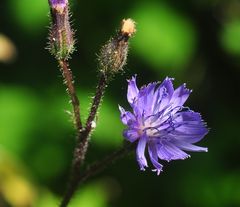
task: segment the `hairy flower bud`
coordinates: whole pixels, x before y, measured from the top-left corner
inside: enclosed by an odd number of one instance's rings
[[[121,28],[115,37],[112,38],[101,48],[99,57],[100,67],[100,71],[106,75],[113,75],[119,71],[121,71],[126,63],[128,51],[128,41],[131,36],[136,32],[135,26],[135,22],[133,20],[129,19],[125,20],[125,18],[122,22],[122,24]]]
[[[50,8],[52,23],[50,29],[50,34],[49,41],[50,39],[49,48],[50,52],[58,59],[68,59],[70,54],[74,51],[74,44],[73,31],[72,31],[69,19],[69,15],[68,0],[49,0],[49,4]]]

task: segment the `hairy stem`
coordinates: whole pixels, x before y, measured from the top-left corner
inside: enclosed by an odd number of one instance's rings
[[[111,154],[101,160],[96,162],[92,164],[83,172],[75,175],[74,180],[76,182],[73,182],[71,188],[69,188],[69,189],[65,195],[60,206],[61,207],[66,207],[70,201],[74,194],[76,190],[79,185],[90,177],[93,176],[103,170],[108,166],[113,163],[113,162],[118,160],[129,153],[133,148],[134,150],[134,144],[130,143],[131,144],[126,144],[121,148],[117,150]]]
[[[93,176],[98,173],[105,169],[108,166],[113,163],[113,162],[118,160],[126,155],[134,149],[134,144],[130,143],[129,145],[129,143],[127,144],[121,148],[117,150],[100,161],[98,161],[89,166],[84,172],[80,174],[79,179],[79,184],[84,181],[88,179],[89,177]]]
[[[83,128],[80,132],[79,136],[77,138],[77,142],[74,150],[74,154],[72,166],[70,176],[71,176],[69,181],[68,186],[62,201],[61,207],[67,206],[68,203],[77,189],[80,177],[80,168],[85,158],[85,155],[87,151],[90,134],[93,128],[93,122],[96,116],[98,109],[103,97],[105,90],[107,86],[107,81],[106,76],[102,74],[99,80],[99,81],[94,98],[92,102],[91,108],[90,111],[86,124],[85,128]]]
[[[96,91],[94,98],[92,102],[92,103],[89,115],[87,120],[86,125],[81,137],[81,142],[85,144],[82,145],[87,145],[89,137],[90,134],[93,128],[93,123],[98,111],[98,109],[102,100],[105,90],[107,86],[107,80],[105,75],[103,73],[100,77]]]
[[[81,134],[81,135],[77,141],[77,144],[75,150],[75,154],[74,165],[78,172],[81,165],[85,158],[85,155],[87,151],[90,134],[93,128],[93,123],[97,113],[98,109],[103,97],[105,90],[107,86],[107,82],[106,77],[102,74],[99,80],[95,95],[93,100],[92,103],[89,115],[87,120],[86,125]]]
[[[73,107],[74,117],[75,126],[78,132],[77,135],[79,138],[79,135],[82,129],[82,124],[80,115],[79,100],[76,94],[72,73],[70,69],[68,67],[68,62],[65,60],[59,60],[59,64],[61,68],[62,75],[64,79],[64,82],[67,87],[67,91],[70,97],[72,106]]]
[[[94,99],[93,99],[90,111],[90,113],[87,120],[86,125],[86,131],[89,133],[91,131],[92,127],[92,120],[93,122],[95,118],[100,104],[105,91],[105,89],[107,85],[107,80],[105,75],[103,73],[100,77],[98,85],[96,91]]]

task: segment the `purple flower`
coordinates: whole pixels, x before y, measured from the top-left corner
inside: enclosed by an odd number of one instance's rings
[[[128,88],[127,99],[133,110],[133,113],[126,111],[120,106],[119,107],[121,114],[121,120],[128,128],[124,130],[123,134],[125,138],[131,142],[137,142],[136,156],[141,170],[145,170],[148,165],[145,155],[146,147],[149,154],[150,159],[158,175],[159,175],[163,166],[158,161],[159,159],[168,161],[188,158],[190,155],[183,151],[207,152],[207,148],[197,146],[193,144],[203,139],[202,138],[209,132],[199,113],[194,112],[188,108],[184,107],[183,105],[188,98],[191,92],[184,84],[174,90],[172,80],[174,79],[168,77],[161,83],[150,83],[149,85],[141,87],[139,90],[136,84],[136,77],[132,77],[132,79],[128,81]]]
[[[67,5],[68,4],[68,0],[47,0],[49,1],[49,5],[53,8],[56,9],[60,9],[61,7],[62,11]]]
[[[50,3],[54,5],[55,4],[65,4],[69,1],[67,0],[49,0]]]

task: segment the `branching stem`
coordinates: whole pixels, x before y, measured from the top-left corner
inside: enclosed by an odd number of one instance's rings
[[[134,144],[125,144],[123,147],[117,150],[111,154],[101,160],[96,162],[92,164],[83,172],[75,175],[74,178],[71,188],[69,188],[64,197],[60,206],[61,207],[67,207],[68,204],[73,196],[79,185],[80,184],[85,181],[90,177],[93,176],[103,170],[108,166],[114,162],[118,160],[129,153],[133,148],[134,150]]]
[[[103,73],[100,77],[96,91],[91,107],[89,115],[86,124],[84,128],[80,130],[79,135],[78,137],[77,135],[77,142],[74,150],[74,154],[70,177],[69,183],[61,204],[61,207],[63,207],[67,206],[75,191],[77,190],[78,184],[82,178],[81,179],[80,170],[81,166],[83,163],[88,148],[88,144],[91,132],[93,128],[93,122],[97,114],[98,109],[103,97],[105,90],[107,86],[107,80],[104,74]]]

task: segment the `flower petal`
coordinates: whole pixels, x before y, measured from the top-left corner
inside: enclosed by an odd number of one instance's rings
[[[152,109],[154,104],[153,101],[154,91],[157,85],[157,83],[151,83],[141,88],[138,95],[138,99],[136,101],[135,106],[136,104],[139,112],[139,113],[143,114],[143,112],[145,116],[151,115],[152,113]]]
[[[147,137],[145,133],[139,140],[136,151],[136,154],[137,160],[139,164],[141,170],[145,170],[145,167],[148,167],[147,162],[145,155],[145,149],[147,141]]]
[[[203,152],[208,152],[208,148],[204,147],[200,147],[183,141],[173,141],[173,144],[180,148],[181,149],[188,151]]]
[[[161,84],[156,90],[154,94],[152,102],[153,102],[153,106],[152,111],[154,113],[156,113],[164,109],[169,103],[173,94],[174,90],[172,82],[173,78],[170,78],[166,77],[164,81]]]
[[[186,84],[182,84],[184,85],[179,86],[174,92],[173,94],[170,102],[172,103],[172,108],[179,107],[177,106],[181,106],[185,103],[189,96],[191,92],[192,91],[186,88]]]
[[[157,148],[159,158],[164,160],[168,161],[172,160],[185,159],[191,156],[189,155],[183,151],[173,144],[168,141],[163,141],[159,144],[158,145],[158,150]]]
[[[133,75],[132,79],[128,80],[128,87],[127,98],[129,103],[132,104],[135,98],[138,96],[139,90],[136,84],[136,76],[134,77]]]
[[[136,141],[139,137],[139,135],[137,131],[138,130],[132,129],[125,129],[123,132],[123,136],[128,140],[131,142],[132,142]]]
[[[157,148],[157,153],[159,158],[163,160],[170,161],[172,157],[172,154],[171,154],[167,151],[163,145],[158,143]]]
[[[119,109],[121,114],[121,122],[122,120],[123,124],[127,125],[131,123],[129,122],[133,122],[135,121],[135,117],[134,116],[131,112],[125,111],[126,110],[119,105]]]
[[[162,170],[163,165],[162,165],[158,162],[158,158],[157,149],[156,143],[153,142],[149,143],[148,148],[149,156],[151,160],[152,163],[156,169],[152,171],[157,171],[157,175],[159,175]]]
[[[176,130],[171,131],[171,135],[173,135],[177,140],[181,140],[190,143],[195,143],[199,141],[208,133],[208,129],[206,128],[205,124],[201,118],[201,116],[200,114],[189,110],[189,111],[177,112],[173,118],[175,129]]]

